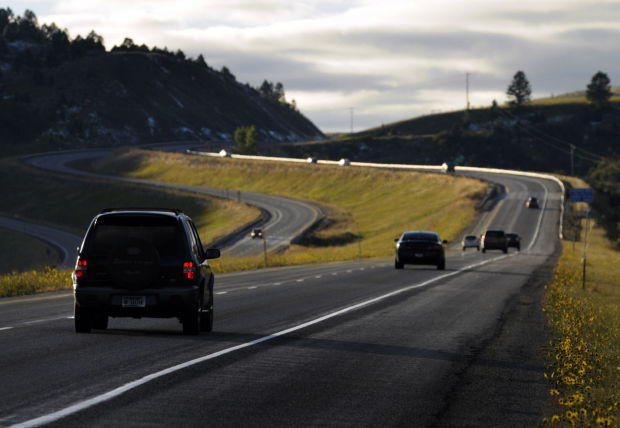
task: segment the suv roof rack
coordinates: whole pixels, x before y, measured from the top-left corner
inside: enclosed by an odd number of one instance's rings
[[[183,210],[176,208],[172,208],[150,207],[119,207],[115,208],[105,208],[100,211],[100,214],[113,212],[120,211],[157,211],[172,212],[177,215],[183,214]]]

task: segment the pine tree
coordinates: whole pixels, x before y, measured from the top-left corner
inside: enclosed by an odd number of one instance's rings
[[[601,109],[607,105],[612,94],[610,84],[610,80],[607,74],[599,71],[592,77],[590,84],[587,85],[586,97],[597,109]]]
[[[506,92],[509,97],[514,98],[508,102],[513,105],[519,106],[526,102],[530,102],[531,92],[531,87],[529,82],[524,72],[520,70],[514,75],[512,82],[508,87]]]

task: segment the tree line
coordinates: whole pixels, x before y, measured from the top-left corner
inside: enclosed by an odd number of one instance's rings
[[[87,55],[106,53],[103,37],[92,30],[86,37],[78,35],[71,40],[68,30],[59,28],[55,23],[39,25],[38,20],[34,12],[27,9],[22,16],[15,15],[10,8],[0,8],[0,59],[11,65],[13,70],[20,71],[26,67],[38,69],[43,66],[52,67],[57,66],[67,61],[83,57]],[[193,63],[210,69],[203,55],[199,54],[196,58],[188,58],[180,48],[173,52],[166,47],[160,48],[156,46],[150,48],[144,44],[137,45],[132,38],[127,37],[120,45],[115,45],[109,51],[113,53],[134,53],[155,54],[182,61]],[[280,103],[296,111],[296,101],[287,102],[284,87],[281,82],[273,83],[265,79],[260,86],[254,89],[267,99]],[[223,77],[235,81],[237,77],[224,65],[220,71]],[[22,44],[19,49],[10,49],[9,44],[17,42]]]
[[[586,99],[591,103],[599,110],[606,108],[612,95],[610,79],[606,73],[599,71],[592,76],[590,83],[586,87]],[[530,101],[532,92],[530,83],[523,71],[519,70],[515,74],[506,91],[509,98],[509,104],[516,106],[520,106]]]

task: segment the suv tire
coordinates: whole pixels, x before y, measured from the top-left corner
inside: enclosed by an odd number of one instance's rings
[[[200,322],[200,329],[201,331],[210,332],[213,330],[213,307],[202,312]]]
[[[90,333],[92,326],[93,322],[92,315],[88,310],[82,308],[75,303],[74,304],[74,319],[75,331],[78,333]]]
[[[202,309],[199,304],[195,304],[184,316],[182,322],[183,330],[183,334],[190,335],[196,335],[200,333],[201,327],[201,318]]]

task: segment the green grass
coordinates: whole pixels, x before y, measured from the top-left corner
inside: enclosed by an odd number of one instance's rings
[[[582,257],[584,253],[584,241],[586,230],[586,220],[582,220],[579,240],[575,245],[567,241],[563,241],[563,251],[552,282],[548,285],[544,305],[554,337],[548,352],[548,370],[545,376],[550,382],[550,407],[544,421],[561,426],[617,426],[620,416],[618,386],[620,382],[620,306],[620,252],[605,236],[604,230],[591,221],[587,245],[586,285],[584,289]],[[574,187],[586,187],[581,180],[569,179]]]
[[[48,266],[56,266],[61,262],[58,250],[42,241],[24,233],[0,228],[0,255],[0,272],[21,272],[34,269],[42,269]]]
[[[405,230],[435,230],[445,239],[453,240],[469,225],[475,216],[475,205],[488,186],[477,180],[437,174],[428,174],[321,165],[292,164],[266,161],[260,162],[184,155],[136,150],[118,152],[114,157],[95,162],[92,166],[97,171],[146,179],[272,194],[317,202],[329,210],[329,219],[326,226],[311,236],[313,246],[294,245],[283,254],[269,256],[269,265],[281,265],[353,259],[359,257],[387,257],[393,254],[393,240]],[[262,266],[264,262],[262,257],[234,261],[229,258],[214,261],[213,265],[220,271]]]

